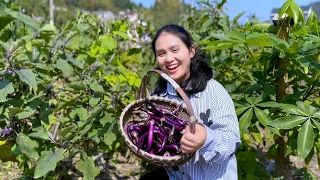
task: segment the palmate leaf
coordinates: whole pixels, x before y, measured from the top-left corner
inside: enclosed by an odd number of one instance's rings
[[[297,106],[302,110],[309,116],[310,116],[314,115],[317,111],[318,110],[314,107],[310,105],[308,105],[301,101],[297,101],[299,102],[296,102]]]
[[[274,120],[269,123],[268,125],[279,129],[291,129],[299,125],[304,122],[304,121],[308,119],[308,117],[298,116],[286,116]]]
[[[240,133],[242,134],[247,130],[251,123],[251,121],[253,114],[253,110],[251,107],[249,110],[244,113],[241,117],[239,121]]]
[[[77,169],[81,172],[83,173],[84,179],[85,180],[91,180],[95,179],[95,178],[100,172],[98,168],[96,167],[95,167],[93,159],[87,156],[88,155],[84,152],[82,155],[82,159],[80,161]]]
[[[18,70],[14,71],[19,75],[20,80],[26,83],[32,88],[36,90],[37,90],[37,85],[36,78],[37,74],[33,73],[34,72],[30,69],[20,69],[22,70]]]
[[[316,126],[320,133],[320,122],[317,121],[313,119],[314,120],[312,120],[314,125]]]
[[[280,136],[281,135],[278,129],[268,126],[268,125],[272,120],[269,115],[260,109],[256,107],[254,107],[254,112],[257,118],[262,125],[270,129],[271,132]]]
[[[297,143],[298,156],[303,159],[307,157],[313,146],[314,141],[314,137],[313,128],[310,120],[307,120],[302,127],[299,132],[298,137],[298,145]]]
[[[257,104],[256,106],[261,107],[279,107],[280,105],[281,104],[273,101],[269,101],[271,102],[265,102]]]
[[[270,117],[270,116],[260,109],[256,107],[254,107],[254,112],[259,121],[262,125],[267,126],[272,120]]]
[[[312,115],[313,118],[317,118],[320,119],[320,111],[317,112]]]
[[[7,98],[6,98],[8,94],[10,94],[14,92],[14,88],[12,84],[9,80],[5,80],[2,82],[0,82],[0,102],[4,102],[7,101]]]
[[[285,112],[293,115],[306,116],[308,116],[308,113],[307,113],[302,109],[294,105],[288,104],[281,104],[280,107],[284,113]]]
[[[237,116],[238,116],[251,107],[247,106],[243,106],[241,107],[236,108],[236,112]]]
[[[50,171],[56,170],[55,169],[58,162],[64,159],[64,157],[63,153],[64,149],[61,148],[54,152],[50,151],[42,151],[39,159],[35,168],[34,178],[39,178],[45,175]]]
[[[238,40],[238,41],[243,43],[245,41],[245,37],[244,33],[237,31],[231,31],[226,34],[230,39]]]

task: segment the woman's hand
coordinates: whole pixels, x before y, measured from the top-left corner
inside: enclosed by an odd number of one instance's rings
[[[188,126],[182,131],[183,135],[181,139],[181,149],[183,153],[192,153],[197,151],[202,147],[205,142],[207,137],[207,133],[205,127],[199,124],[195,124],[195,134],[191,134],[189,126]]]

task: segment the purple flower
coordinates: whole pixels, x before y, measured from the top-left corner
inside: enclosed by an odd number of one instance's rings
[[[0,82],[3,82],[3,78],[4,77],[0,76]]]
[[[2,133],[2,137],[4,137],[11,134],[12,130],[12,128],[11,127],[3,129]]]

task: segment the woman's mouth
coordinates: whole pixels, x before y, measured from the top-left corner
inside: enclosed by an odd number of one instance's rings
[[[171,73],[175,73],[177,70],[179,66],[180,65],[169,65],[171,66],[167,66],[168,71]]]

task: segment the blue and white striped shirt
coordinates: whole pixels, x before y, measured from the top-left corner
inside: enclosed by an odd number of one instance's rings
[[[195,113],[200,119],[200,123],[204,124],[207,131],[207,138],[205,143],[201,149],[196,154],[193,158],[186,163],[180,166],[178,171],[174,171],[171,167],[166,169],[171,180],[183,180],[187,179],[196,180],[238,180],[237,169],[237,164],[235,154],[236,150],[240,143],[240,139],[238,121],[232,99],[226,90],[220,83],[213,79],[208,81],[205,91],[200,92],[189,96],[190,101]],[[177,93],[171,84],[167,82],[167,91],[160,95],[181,102],[184,100],[177,96]]]

